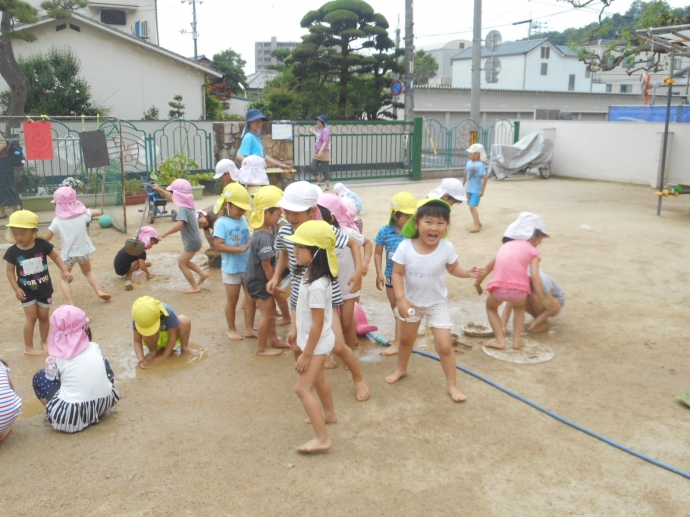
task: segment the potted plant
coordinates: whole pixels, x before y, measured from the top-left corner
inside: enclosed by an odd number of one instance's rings
[[[45,179],[37,174],[35,168],[31,167],[27,167],[19,170],[19,175],[18,188],[23,208],[34,212],[43,211],[54,211],[54,206],[52,203],[52,190],[48,189]]]
[[[160,164],[158,168],[159,172],[150,174],[151,179],[162,185],[169,185],[176,179],[185,179],[191,183],[195,200],[200,200],[203,196],[204,186],[200,185],[195,175],[190,173],[190,169],[199,169],[199,165],[193,160],[188,159],[184,153],[177,153]]]
[[[214,174],[209,172],[210,173],[204,173],[196,174],[194,177],[198,183],[204,187],[204,191],[203,191],[205,195],[216,195],[216,184],[219,180],[214,179]]]
[[[139,179],[132,179],[125,181],[125,206],[143,204],[147,198],[147,194],[143,190],[142,185],[143,181]]]

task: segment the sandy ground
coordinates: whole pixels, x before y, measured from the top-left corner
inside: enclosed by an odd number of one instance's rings
[[[396,358],[379,358],[380,347],[362,339],[358,352],[373,396],[367,403],[356,403],[350,375],[341,367],[326,374],[333,388],[339,422],[329,428],[334,446],[327,454],[303,457],[293,449],[312,436],[312,427],[302,424],[303,406],[291,390],[295,377],[292,355],[264,359],[253,355],[254,342],[231,343],[225,338],[224,293],[219,270],[213,270],[211,282],[200,295],[179,295],[185,284],[175,260],[179,236],[169,238],[150,253],[156,279],[128,293],[112,271],[112,259],[126,237],[94,226],[90,232],[99,251],[93,256],[94,269],[114,298],[109,304],[98,300],[78,272],[73,286],[78,304],[88,312],[95,338],[113,364],[122,400],[102,423],[76,435],[60,434],[45,426],[29,382],[43,360],[21,356],[23,314],[8,285],[0,291],[2,310],[0,356],[9,362],[25,411],[8,440],[0,446],[0,515],[422,515],[526,516],[577,515],[630,516],[690,516],[690,481],[583,434],[468,375],[458,372],[459,384],[469,400],[455,405],[446,394],[440,363],[415,355],[411,361],[411,375],[394,386],[385,384],[384,376],[394,370]],[[458,363],[600,434],[684,471],[690,471],[690,409],[677,402],[676,394],[690,390],[686,324],[690,282],[688,227],[690,220],[690,197],[667,199],[661,217],[656,216],[656,196],[646,187],[581,181],[528,179],[490,183],[479,210],[486,230],[478,234],[466,233],[471,220],[465,205],[454,208],[450,236],[464,265],[484,265],[497,253],[503,230],[523,209],[543,215],[553,236],[542,244],[543,267],[567,291],[567,305],[550,332],[530,338],[556,351],[553,361],[532,365],[511,364],[488,357],[478,345],[457,351]],[[180,357],[146,371],[137,370],[131,346],[131,302],[145,293],[163,300],[193,319],[192,343],[204,349],[203,358],[190,364]],[[365,234],[371,239],[385,220],[389,197],[403,189],[423,197],[437,182],[356,187],[364,203]],[[476,296],[470,280],[448,280],[455,327],[469,321],[485,320],[482,297]],[[363,305],[383,335],[391,337],[392,321],[384,294],[375,290],[373,268],[364,285]],[[422,336],[418,346],[432,352],[432,340]],[[129,211],[130,233],[134,232],[135,209]],[[160,231],[171,223],[160,219],[154,224]]]

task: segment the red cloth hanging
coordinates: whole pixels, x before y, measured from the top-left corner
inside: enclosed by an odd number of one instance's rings
[[[53,143],[51,126],[51,122],[24,122],[23,127],[25,139],[25,155],[27,160],[50,160],[54,159]]]

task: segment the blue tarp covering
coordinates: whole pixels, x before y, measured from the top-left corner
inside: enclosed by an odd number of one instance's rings
[[[666,106],[610,106],[608,118],[609,121],[626,122],[665,122],[667,109]],[[671,106],[670,122],[690,122],[690,107],[684,109],[678,106]]]

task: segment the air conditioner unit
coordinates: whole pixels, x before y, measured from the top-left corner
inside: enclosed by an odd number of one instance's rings
[[[149,30],[148,21],[136,21],[134,29],[135,35],[137,38],[148,39],[149,37]]]

